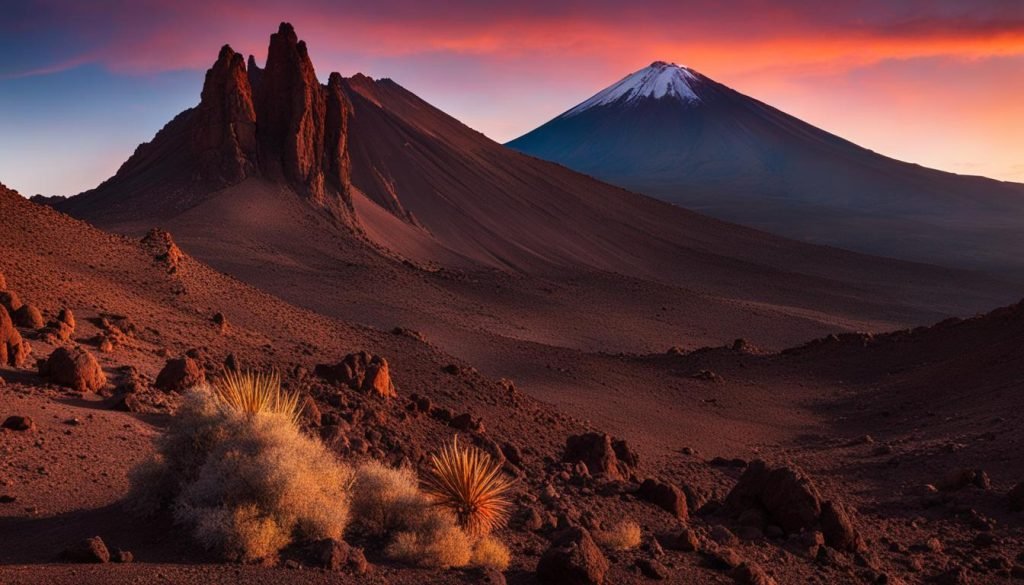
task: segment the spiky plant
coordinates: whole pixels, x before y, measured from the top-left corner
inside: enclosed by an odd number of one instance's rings
[[[288,418],[294,424],[298,424],[300,412],[298,395],[282,390],[280,376],[277,372],[262,372],[225,370],[213,384],[214,394],[219,402],[235,412],[249,416],[265,413],[279,414]]]
[[[511,505],[510,494],[513,482],[501,474],[501,465],[493,460],[489,454],[471,446],[466,447],[460,446],[456,435],[452,443],[445,445],[438,454],[431,456],[431,467],[423,483],[423,491],[436,505],[450,509],[454,514],[459,524],[471,535],[480,536],[500,527],[507,521]]]

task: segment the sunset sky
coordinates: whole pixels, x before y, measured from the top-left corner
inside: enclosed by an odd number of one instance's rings
[[[627,74],[656,60],[675,61],[816,125],[886,155],[940,169],[1024,182],[1024,1],[1010,0],[712,1],[521,1],[515,2],[380,0],[373,2],[306,2],[161,0],[72,2],[4,0],[0,20],[0,181],[25,194],[72,194],[94,187],[177,113],[198,102],[203,75],[225,43],[264,62],[269,36],[282,20],[290,21],[307,44],[321,80],[332,71],[390,77],[428,101],[498,141],[506,141],[536,127]]]

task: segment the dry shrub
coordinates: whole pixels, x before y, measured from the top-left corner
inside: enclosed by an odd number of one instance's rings
[[[297,425],[301,411],[298,395],[286,392],[281,389],[279,373],[273,372],[240,371],[225,369],[221,375],[213,384],[214,395],[224,405],[235,412],[251,416],[258,414],[279,414],[288,418]]]
[[[444,509],[428,508],[426,513],[412,529],[398,533],[385,551],[388,557],[407,564],[428,568],[439,568],[462,567],[470,563],[472,552],[472,540],[457,523],[452,515]]]
[[[449,509],[463,528],[474,537],[486,534],[503,525],[507,521],[511,505],[510,496],[512,481],[502,475],[500,463],[493,461],[489,454],[471,446],[460,447],[457,435],[452,443],[443,447],[439,454],[431,458],[432,466],[423,485],[425,493],[438,505]]]
[[[629,520],[624,520],[616,524],[612,529],[604,531],[597,531],[594,536],[598,543],[610,549],[621,551],[630,550],[639,546],[641,542],[641,528],[635,521]]]
[[[471,558],[471,564],[476,567],[493,569],[504,572],[508,567],[510,562],[510,553],[508,549],[502,542],[491,536],[484,536],[475,544]]]
[[[409,529],[417,525],[426,513],[428,503],[418,489],[418,482],[415,472],[408,468],[391,468],[376,460],[370,460],[359,466],[356,470],[352,493],[352,522],[367,533],[376,536],[382,536],[401,529]]]
[[[296,537],[302,539],[341,538],[347,524],[352,473],[318,441],[302,434],[287,413],[240,411],[222,401],[209,389],[197,389],[189,394],[157,448],[157,457],[133,471],[130,501],[138,512],[150,512],[170,506],[177,522],[193,527],[198,542],[230,559],[253,561],[271,557]]]

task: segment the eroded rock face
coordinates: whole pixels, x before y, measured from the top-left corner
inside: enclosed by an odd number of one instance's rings
[[[21,367],[26,363],[30,354],[30,347],[23,339],[18,331],[14,326],[13,322],[5,307],[0,306],[0,365],[9,365],[15,367]]]
[[[325,97],[325,124],[323,169],[327,186],[339,194],[344,205],[351,211],[352,203],[349,188],[351,173],[348,146],[348,123],[352,110],[352,106],[342,88],[342,77],[338,72],[332,72],[324,89]]]
[[[590,473],[594,475],[601,475],[610,480],[621,481],[629,478],[637,463],[637,455],[621,440],[613,441],[612,437],[606,434],[592,432],[579,435],[570,436],[567,441],[563,460],[570,463],[581,462],[585,463]]]
[[[49,379],[54,383],[69,387],[80,392],[93,392],[98,390],[106,384],[106,377],[94,356],[83,348],[77,347],[62,347],[57,349],[45,360],[40,362],[39,371],[40,375]]]
[[[324,200],[324,175],[321,164],[324,151],[324,122],[326,118],[326,99],[317,78],[305,44],[299,40],[292,26],[282,22],[277,33],[271,36],[266,65],[261,76],[256,108],[259,133],[259,152],[264,174],[272,179],[281,178],[299,188],[314,199]]]
[[[216,63],[207,71],[199,105],[195,111],[192,133],[192,146],[198,158],[199,169],[205,178],[218,186],[226,186],[238,183],[255,172],[258,162],[256,128],[256,115],[251,87],[242,56],[226,45],[221,50]]]

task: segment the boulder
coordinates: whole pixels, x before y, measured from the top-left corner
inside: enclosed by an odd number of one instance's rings
[[[668,570],[663,564],[656,560],[648,558],[639,558],[635,564],[641,574],[650,579],[655,580],[666,580],[670,575]]]
[[[319,377],[331,383],[337,383],[344,384],[355,390],[373,394],[385,398],[397,397],[397,391],[391,379],[387,359],[364,351],[347,355],[339,364],[320,364],[315,367],[314,373]]]
[[[470,413],[463,413],[452,418],[449,422],[449,426],[458,430],[481,433],[485,432],[485,427],[483,422],[481,419],[473,417]]]
[[[205,382],[205,374],[196,360],[190,357],[168,360],[164,367],[159,373],[155,382],[157,388],[166,392],[181,392],[199,385]]]
[[[76,563],[106,563],[110,562],[111,558],[110,552],[102,539],[98,536],[84,539],[67,548],[62,555],[65,560]]]
[[[46,325],[40,310],[31,304],[23,304],[20,308],[15,311],[13,315],[13,321],[20,327],[32,329],[39,329]]]
[[[725,506],[738,515],[751,508],[759,508],[765,512],[772,524],[777,525],[788,533],[797,533],[804,529],[816,525],[821,513],[821,497],[810,479],[794,467],[784,466],[770,469],[764,461],[756,460],[749,464],[736,485],[726,497]]]
[[[20,334],[15,327],[7,311],[4,307],[0,307],[0,366],[7,365],[15,367],[21,367],[26,363],[31,352],[30,346],[22,338]]]
[[[822,504],[820,520],[821,528],[826,544],[834,549],[848,551],[858,551],[864,549],[864,545],[847,512],[841,505],[833,501],[827,501]]]
[[[763,570],[758,564],[747,561],[734,568],[730,574],[736,582],[741,585],[777,585],[776,581]]]
[[[590,432],[579,435],[568,436],[563,460],[570,463],[584,462],[591,474],[602,476],[609,480],[618,481],[628,480],[634,470],[638,460],[637,456],[627,445],[624,440],[614,440],[607,434]]]
[[[34,429],[35,425],[31,417],[14,415],[6,418],[2,424],[0,424],[0,428],[16,431],[29,431]]]
[[[69,387],[80,392],[90,392],[100,390],[106,383],[106,376],[93,355],[81,347],[59,347],[45,360],[40,361],[39,370],[40,375],[48,379],[53,383]]]
[[[156,261],[165,265],[169,273],[176,272],[184,258],[184,254],[174,241],[170,233],[164,230],[157,228],[152,228],[142,240],[142,244],[148,249]]]
[[[57,317],[57,321],[66,324],[73,331],[76,327],[76,320],[74,314],[71,309],[63,308],[59,313]]]
[[[16,311],[21,308],[22,304],[20,298],[16,292],[8,290],[2,290],[0,293],[0,306],[6,309],[8,313],[12,314]]]
[[[636,495],[640,499],[654,504],[667,511],[677,518],[684,521],[688,519],[688,509],[686,497],[682,490],[672,484],[652,479],[646,479],[641,485]]]
[[[550,585],[602,585],[609,568],[609,563],[588,532],[581,528],[571,528],[558,535],[541,557],[536,570],[536,578],[542,583]]]

